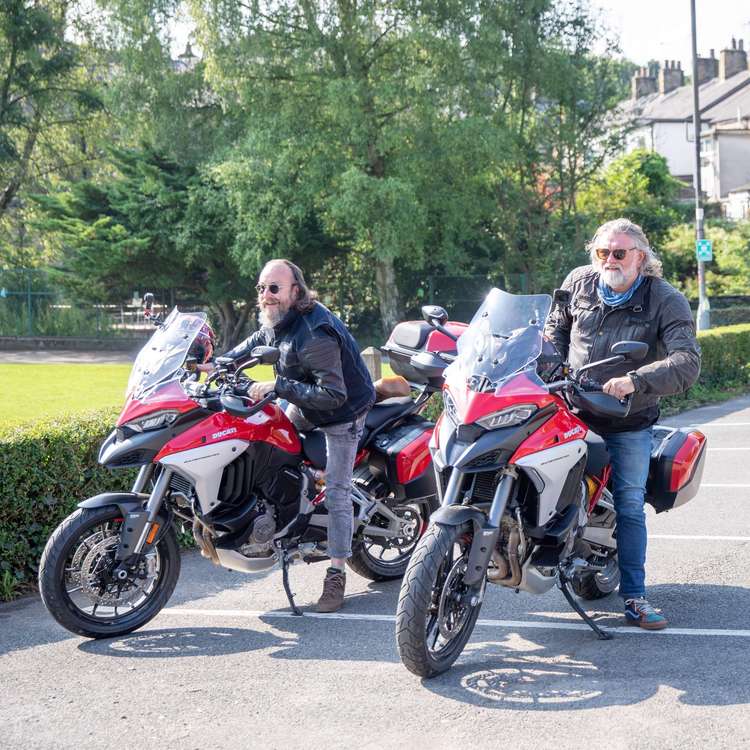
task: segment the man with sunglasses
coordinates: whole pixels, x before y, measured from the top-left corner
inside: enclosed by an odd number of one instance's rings
[[[620,574],[619,592],[625,601],[625,622],[650,630],[664,629],[667,619],[648,603],[645,588],[645,562],[647,535],[644,508],[644,496],[650,461],[652,425],[659,419],[659,397],[685,392],[696,380],[700,371],[700,351],[688,302],[682,294],[661,278],[661,264],[653,252],[641,227],[622,217],[599,226],[588,247],[591,265],[574,269],[564,281],[562,288],[571,292],[571,305],[556,309],[547,322],[546,333],[573,370],[610,356],[611,345],[623,340],[643,341],[649,345],[649,355],[633,370],[630,362],[591,369],[587,374],[603,385],[603,390],[619,399],[631,397],[632,405],[628,416],[617,422],[582,412],[583,420],[605,440],[611,458],[613,495],[617,520],[618,561]]]
[[[329,514],[328,547],[330,560],[317,610],[321,612],[334,612],[342,607],[345,588],[345,560],[350,557],[353,528],[353,508],[351,498],[351,485],[353,466],[366,415],[375,400],[375,393],[371,378],[354,339],[341,320],[319,302],[316,293],[308,288],[300,268],[288,260],[276,259],[268,262],[261,272],[256,288],[262,328],[218,360],[219,365],[244,356],[259,344],[279,347],[280,357],[275,367],[276,380],[253,383],[247,393],[252,399],[259,400],[272,391],[290,403],[287,414],[298,429],[306,431],[318,426],[326,436],[326,505]]]

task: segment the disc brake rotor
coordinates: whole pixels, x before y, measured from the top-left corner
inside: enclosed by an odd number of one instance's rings
[[[457,590],[467,569],[467,560],[462,556],[452,566],[443,585],[438,607],[437,621],[440,634],[447,640],[451,639],[461,630],[471,608],[465,605],[463,594]]]
[[[128,604],[144,594],[144,586],[136,585],[136,577],[145,581],[156,574],[156,553],[147,554],[144,560],[140,562],[135,573],[122,582],[111,581],[109,571],[114,562],[114,554],[119,543],[119,535],[116,534],[105,538],[100,531],[98,542],[88,549],[82,544],[74,557],[74,562],[83,548],[85,554],[80,564],[79,581],[83,592],[94,604],[108,606],[120,606]]]

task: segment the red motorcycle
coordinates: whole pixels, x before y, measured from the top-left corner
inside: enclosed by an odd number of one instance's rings
[[[571,411],[573,405],[614,420],[626,416],[631,405],[601,392],[601,386],[587,379],[584,372],[602,364],[642,360],[647,352],[646,344],[626,340],[612,346],[612,357],[586,366],[573,375],[545,349],[542,331],[553,301],[548,295],[515,296],[493,288],[458,342],[456,359],[423,351],[414,353],[408,361],[436,386],[444,376],[444,412],[438,421],[430,445],[442,507],[431,515],[429,527],[417,544],[402,582],[397,611],[397,643],[402,662],[415,674],[429,678],[448,669],[460,655],[478,618],[487,582],[540,595],[557,584],[572,607],[603,640],[612,636],[591,621],[571,592],[593,600],[613,592],[619,581],[614,505],[608,487],[611,463],[603,440]],[[705,458],[705,438],[699,431],[656,427],[647,498],[658,510],[668,510],[689,500],[698,491]],[[425,308],[425,317],[441,332],[447,315],[440,307]]]
[[[241,373],[256,364],[275,364],[280,353],[274,347],[258,347],[232,371],[220,369],[203,383],[191,367],[205,359],[210,345],[205,314],[181,314],[176,308],[161,324],[136,359],[128,385],[126,403],[115,428],[100,448],[99,462],[110,468],[138,467],[138,474],[130,491],[99,494],[80,503],[77,510],[60,524],[48,541],[41,560],[39,580],[42,599],[53,617],[69,631],[92,638],[118,636],[143,626],[167,604],[178,579],[181,564],[175,524],[189,528],[203,555],[219,565],[250,574],[281,565],[284,587],[294,612],[300,615],[289,587],[288,569],[291,562],[327,560],[327,513],[325,507],[325,438],[319,429],[300,435],[270,394],[256,403],[246,397],[250,381]],[[369,412],[356,461],[351,492],[355,517],[351,569],[372,580],[399,579],[436,503],[436,489],[428,445],[434,425],[419,415],[436,387],[424,380],[411,386],[402,378],[397,381],[401,395],[381,401]],[[455,349],[452,339],[443,339],[447,349]]]

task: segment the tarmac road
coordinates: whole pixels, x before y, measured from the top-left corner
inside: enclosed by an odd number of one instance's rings
[[[552,748],[750,748],[750,396],[664,420],[673,424],[700,424],[710,441],[702,491],[690,504],[667,514],[649,514],[648,582],[650,599],[669,616],[671,628],[655,634],[623,626],[620,601],[613,595],[589,607],[600,623],[616,630],[613,641],[598,642],[556,589],[538,597],[490,586],[474,636],[454,668],[436,679],[421,681],[401,666],[394,642],[394,616],[399,583],[372,584],[350,572],[346,607],[341,613],[290,618],[278,571],[255,577],[216,568],[193,552],[184,556],[181,580],[168,608],[139,632],[115,640],[93,641],[71,636],[50,618],[36,596],[0,607],[0,748],[242,747],[285,748],[499,747]],[[309,605],[318,597],[324,565],[293,567],[292,584],[300,604]]]

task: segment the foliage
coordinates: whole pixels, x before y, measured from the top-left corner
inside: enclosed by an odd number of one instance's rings
[[[712,240],[714,260],[705,264],[708,297],[726,295],[750,295],[750,221],[732,222],[719,219],[712,219],[705,222],[705,238]],[[671,229],[663,245],[661,255],[666,276],[690,298],[698,297],[697,284],[697,262],[695,252],[695,233],[694,224],[678,224]]]
[[[671,227],[680,221],[679,214],[674,205],[681,183],[670,175],[665,158],[655,152],[643,150],[636,150],[611,162],[578,196],[577,207],[588,219],[588,237],[592,236],[597,226],[604,222],[620,217],[626,217],[643,227],[652,247],[658,251],[663,247]]]
[[[204,301],[212,307],[220,323],[223,345],[228,348],[242,334],[250,310],[249,283],[234,255],[235,219],[222,188],[208,175],[201,174],[197,168],[178,164],[149,147],[138,150],[110,149],[110,160],[119,173],[105,182],[90,180],[71,183],[65,192],[34,197],[45,214],[36,224],[57,247],[61,261],[61,280],[77,300],[96,301],[128,297],[133,290],[146,286],[153,289],[178,288],[190,297]],[[238,314],[234,302],[244,298],[244,306]]]
[[[8,431],[0,435],[0,516],[3,520],[0,530],[0,575],[5,579],[1,594],[7,598],[20,592],[35,580],[40,556],[47,539],[62,519],[73,511],[78,501],[103,491],[120,490],[132,483],[131,471],[114,473],[98,465],[96,459],[100,443],[111,429],[116,414],[109,410],[58,421],[41,421],[31,426]]]

